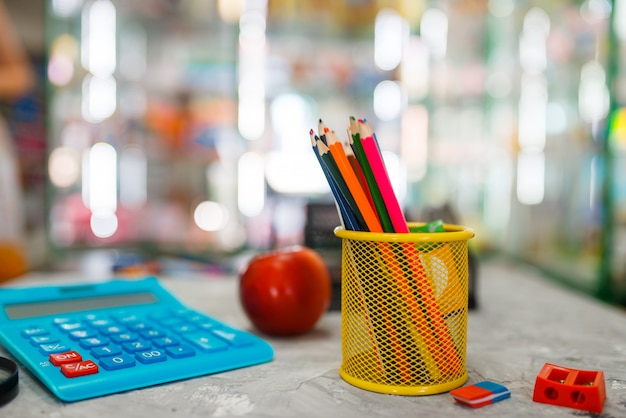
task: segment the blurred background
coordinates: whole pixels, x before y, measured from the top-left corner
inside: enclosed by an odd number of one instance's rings
[[[147,260],[169,255],[221,268],[240,253],[298,243],[319,247],[336,246],[331,230],[338,223],[328,186],[310,147],[309,129],[316,129],[319,117],[344,140],[349,117],[366,118],[374,127],[396,190],[410,221],[426,221],[436,217],[475,229],[472,249],[482,260],[498,254],[538,267],[549,278],[611,303],[626,304],[626,0],[40,0],[3,0],[39,78],[36,87],[25,97],[2,103],[0,111],[8,123],[16,149],[24,198],[26,252],[30,268],[61,268],[91,255],[131,255]]]

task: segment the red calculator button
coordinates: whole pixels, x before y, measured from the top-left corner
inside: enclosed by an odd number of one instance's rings
[[[98,365],[91,360],[83,361],[83,362],[64,364],[61,367],[61,371],[66,377],[70,378],[88,375],[98,373]]]
[[[82,361],[82,356],[78,352],[74,351],[70,351],[68,352],[58,353],[49,355],[49,359],[52,364],[56,366],[61,366],[62,364],[75,363]]]

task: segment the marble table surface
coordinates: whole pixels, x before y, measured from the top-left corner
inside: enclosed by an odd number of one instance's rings
[[[174,417],[412,417],[548,417],[599,416],[585,411],[533,402],[532,395],[536,377],[545,363],[586,370],[604,371],[607,397],[601,417],[626,417],[626,311],[613,307],[563,288],[544,279],[534,270],[500,260],[481,263],[478,286],[479,308],[469,313],[467,357],[468,384],[489,380],[505,385],[512,392],[509,399],[477,409],[466,407],[455,402],[449,393],[424,396],[385,395],[360,389],[345,382],[338,374],[341,357],[341,320],[339,312],[327,312],[312,332],[295,338],[265,338],[275,348],[275,359],[269,363],[231,371],[79,402],[65,403],[57,399],[24,368],[20,366],[20,392],[14,400],[0,408],[0,417],[15,418],[46,417]],[[188,306],[207,313],[235,326],[256,333],[242,311],[237,298],[237,280],[233,277],[188,275],[162,278],[163,284]],[[4,287],[79,280],[81,275],[37,272],[5,284]],[[12,357],[0,346],[0,356]]]

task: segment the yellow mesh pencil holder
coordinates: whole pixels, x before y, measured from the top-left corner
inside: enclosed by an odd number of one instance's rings
[[[339,372],[343,379],[354,386],[376,392],[401,395],[426,395],[446,392],[463,385],[467,381],[466,360],[468,305],[468,240],[475,235],[471,229],[456,225],[444,224],[444,232],[422,233],[374,233],[345,230],[341,226],[335,229],[334,234],[342,240],[342,361]],[[422,224],[408,224],[412,227]]]

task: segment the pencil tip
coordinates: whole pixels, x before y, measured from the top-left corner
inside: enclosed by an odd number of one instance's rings
[[[314,130],[311,128],[309,132],[310,135],[313,135],[314,134]]]
[[[327,146],[323,141],[319,140],[316,143],[317,149],[319,154],[322,155],[329,151],[328,147]]]
[[[334,130],[329,130],[327,133],[326,137],[327,139],[327,145],[329,145],[333,144],[337,142],[340,142]]]

